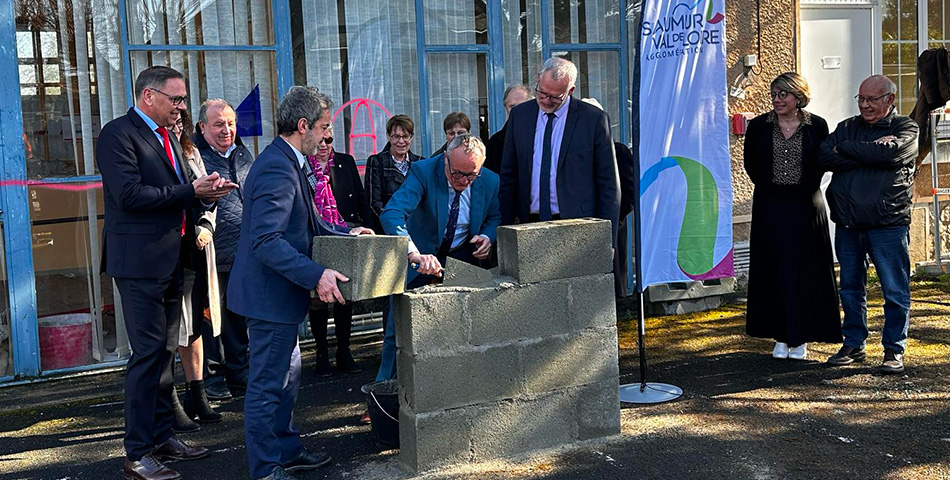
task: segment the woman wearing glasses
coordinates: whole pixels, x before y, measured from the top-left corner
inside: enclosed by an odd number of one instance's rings
[[[364,192],[354,157],[333,150],[332,126],[327,129],[315,155],[309,156],[308,160],[316,178],[316,189],[314,201],[318,216],[326,223],[352,228],[362,226],[374,229],[375,225],[374,217]],[[350,339],[353,309],[352,303],[337,303],[332,306],[337,346],[335,357],[337,370],[343,373],[358,373],[362,370],[352,357],[350,350]],[[318,299],[313,299],[309,313],[309,320],[316,347],[317,357],[316,361],[317,373],[321,376],[329,376],[333,373],[329,361],[327,337],[329,306]]]
[[[374,215],[374,221],[378,221],[378,217],[384,207],[395,192],[403,183],[409,172],[410,165],[421,157],[409,151],[414,129],[414,124],[410,117],[403,115],[395,115],[388,120],[386,126],[389,148],[368,158],[366,164],[365,179],[365,189],[367,198]]]
[[[749,123],[744,146],[744,166],[755,187],[753,196],[750,263],[746,332],[753,337],[774,339],[773,358],[805,360],[807,356],[807,342],[841,343],[841,331],[837,288],[825,205],[819,186],[822,174],[816,164],[819,145],[829,134],[826,120],[804,110],[810,99],[809,86],[801,75],[790,72],[778,76],[771,84],[772,111],[757,117]]]

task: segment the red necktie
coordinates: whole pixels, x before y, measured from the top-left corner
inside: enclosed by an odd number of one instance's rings
[[[177,177],[177,168],[169,138],[168,130],[164,127],[158,127],[156,130],[161,136],[163,140],[163,144],[168,160],[170,164],[176,172]],[[182,214],[181,235],[185,236],[185,231],[186,217],[183,209]]]

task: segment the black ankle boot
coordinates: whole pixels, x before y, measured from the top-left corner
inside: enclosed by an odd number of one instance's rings
[[[187,394],[185,398],[184,410],[187,415],[192,418],[197,417],[198,423],[215,423],[222,420],[222,415],[211,408],[209,404],[204,387],[203,379],[186,383],[186,388]]]
[[[308,315],[312,334],[315,342],[316,352],[316,372],[319,376],[324,377],[332,376],[333,372],[332,368],[329,362],[328,353],[327,331],[328,317],[328,310],[325,304],[320,308],[311,308]]]
[[[172,395],[173,413],[173,431],[177,433],[190,433],[200,430],[200,426],[191,419],[184,411],[177,392],[173,387]]]
[[[358,363],[357,364],[353,358],[350,351],[350,342],[352,326],[352,313],[353,309],[351,304],[342,305],[334,304],[334,311],[335,334],[337,343],[336,354],[336,367],[338,371],[350,374],[360,373],[361,369]]]

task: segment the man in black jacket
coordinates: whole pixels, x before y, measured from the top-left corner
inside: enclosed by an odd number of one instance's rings
[[[236,114],[234,108],[223,99],[209,99],[202,104],[199,113],[199,119],[195,142],[207,171],[237,184],[238,188],[229,193],[218,202],[216,227],[214,237],[220,300],[222,306],[227,305],[226,293],[239,238],[243,208],[243,186],[255,158],[237,135]],[[246,390],[248,371],[248,341],[246,319],[222,307],[221,314],[221,335],[214,338],[209,324],[203,322],[203,332],[206,364],[205,387],[208,398],[218,400],[241,394]]]
[[[881,369],[883,373],[899,373],[904,370],[903,359],[909,323],[910,289],[909,230],[915,158],[917,154],[918,126],[911,118],[897,114],[894,105],[896,85],[884,75],[873,75],[863,82],[856,97],[860,115],[842,121],[821,146],[818,161],[820,169],[834,172],[827,196],[832,221],[836,222],[835,247],[840,267],[840,294],[844,316],[842,331],[845,339],[840,351],[827,360],[830,365],[845,365],[865,359],[864,345],[868,334],[866,313],[866,294],[867,256],[873,261],[883,290],[885,321],[881,339],[885,350]]]

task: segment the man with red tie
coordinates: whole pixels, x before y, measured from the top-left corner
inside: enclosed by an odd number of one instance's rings
[[[214,174],[190,179],[179,142],[165,128],[176,123],[187,103],[186,89],[182,74],[168,67],[155,66],[141,72],[135,82],[136,105],[125,115],[107,123],[98,138],[96,157],[103,183],[105,210],[102,259],[104,271],[114,278],[122,303],[125,323],[133,353],[128,362],[125,383],[125,460],[123,470],[126,479],[178,479],[180,475],[162,464],[163,460],[191,460],[208,456],[208,449],[188,446],[172,434],[173,362],[178,336],[186,245],[193,244],[195,210],[208,208],[236,186]]]

